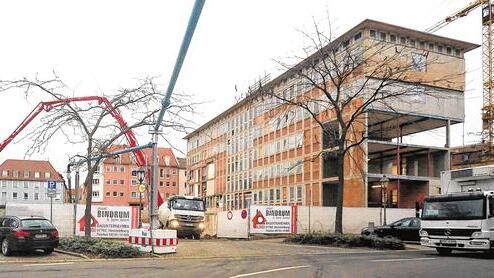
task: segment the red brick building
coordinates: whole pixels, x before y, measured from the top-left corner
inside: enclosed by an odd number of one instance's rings
[[[98,171],[93,178],[93,203],[108,205],[139,205],[139,199],[140,195],[138,190],[139,184],[136,173],[139,168],[132,154],[122,154],[115,158],[108,158],[103,161]],[[178,194],[179,174],[179,165],[175,156],[171,148],[159,148],[158,153],[159,168],[158,175],[158,190],[164,200],[170,196]],[[152,165],[151,153],[151,149],[147,149],[142,151],[144,152],[148,165]],[[147,205],[147,192],[142,194],[142,204]],[[115,146],[113,150],[124,148],[127,146]],[[148,184],[148,177],[145,178],[144,184]]]

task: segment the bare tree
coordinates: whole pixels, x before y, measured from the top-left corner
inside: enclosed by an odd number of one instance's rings
[[[75,158],[85,161],[85,167],[88,171],[84,182],[85,192],[85,238],[91,238],[91,212],[93,175],[99,166],[100,160],[94,158],[110,153],[112,145],[123,142],[126,134],[129,130],[135,131],[149,126],[153,126],[155,117],[161,108],[160,102],[164,95],[155,83],[152,78],[147,78],[138,81],[138,85],[133,88],[119,90],[115,93],[102,95],[109,100],[111,107],[98,101],[76,102],[66,102],[62,105],[54,108],[42,116],[38,125],[23,137],[31,140],[31,146],[27,151],[27,155],[44,151],[55,135],[62,134],[70,144],[85,144],[85,151],[76,155]],[[0,91],[16,89],[23,89],[27,97],[40,91],[52,100],[62,100],[71,97],[68,87],[56,76],[49,80],[41,80],[37,79],[31,80],[25,79],[10,81],[0,81]],[[171,131],[186,132],[191,130],[193,123],[190,118],[194,110],[195,103],[193,103],[189,95],[181,94],[175,94],[172,99],[170,107],[167,112],[162,123],[163,131]],[[127,120],[123,126],[116,121],[115,111]]]
[[[286,71],[280,79],[283,86],[259,84],[260,89],[250,96],[254,103],[268,103],[264,108],[269,118],[287,125],[308,117],[322,130],[323,151],[310,158],[312,160],[331,157],[336,161],[337,176],[335,233],[343,233],[342,223],[345,177],[349,175],[364,175],[363,169],[347,169],[345,161],[355,160],[363,165],[363,151],[360,145],[367,140],[366,127],[367,113],[369,109],[379,107],[394,111],[397,103],[413,103],[416,96],[428,95],[440,98],[438,91],[428,86],[445,86],[461,77],[457,74],[431,77],[430,75],[419,74],[432,65],[443,63],[434,55],[429,55],[429,51],[414,49],[394,43],[364,38],[362,32],[333,40],[329,25],[329,32],[321,32],[319,24],[314,24],[314,34],[303,33],[310,45],[303,50],[304,55],[290,58],[292,62],[276,61]]]

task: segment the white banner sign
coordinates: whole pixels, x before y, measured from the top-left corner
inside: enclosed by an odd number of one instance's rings
[[[258,233],[262,234],[277,233],[292,233],[296,232],[296,206],[264,206],[252,205],[250,208],[250,233],[254,234]]]
[[[110,238],[128,238],[130,229],[137,227],[138,211],[138,207],[120,206],[104,206],[92,205],[91,210],[91,234],[93,237]],[[76,232],[78,236],[83,236],[85,232],[85,216],[84,218],[85,205],[77,205],[77,221]]]

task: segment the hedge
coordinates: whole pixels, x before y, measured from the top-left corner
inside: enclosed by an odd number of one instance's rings
[[[104,258],[132,258],[139,257],[143,254],[135,247],[123,242],[99,239],[93,239],[87,240],[82,237],[74,237],[72,238],[65,238],[61,239],[59,245],[59,249],[73,252],[85,254],[86,255]]]
[[[400,250],[405,249],[405,245],[401,240],[394,238],[381,238],[374,236],[366,236],[346,234],[318,233],[311,233],[309,234],[301,234],[290,237],[284,240],[285,243],[307,244],[320,245],[339,247],[366,247],[378,249],[383,249]]]

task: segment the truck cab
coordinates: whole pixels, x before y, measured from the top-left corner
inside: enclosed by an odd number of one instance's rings
[[[163,228],[172,229],[177,230],[177,236],[191,236],[198,240],[205,227],[204,223],[205,215],[205,207],[204,200],[200,198],[187,196],[173,196],[163,203],[159,208],[158,214],[160,222]]]
[[[429,197],[425,199],[424,206],[422,211],[420,236],[421,238],[421,245],[434,248],[442,255],[449,254],[454,250],[486,251],[490,252],[494,250],[494,191],[474,191],[470,189],[469,191]]]

